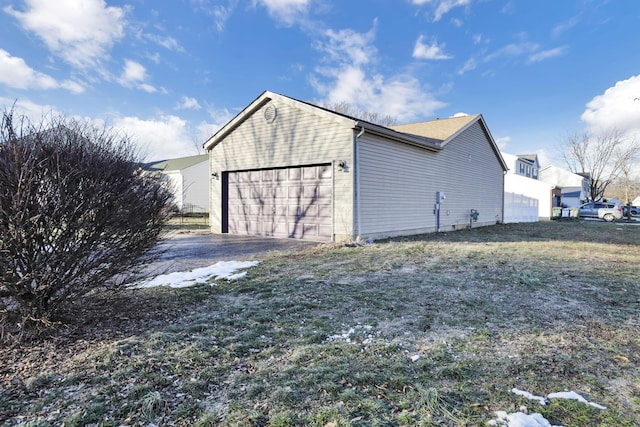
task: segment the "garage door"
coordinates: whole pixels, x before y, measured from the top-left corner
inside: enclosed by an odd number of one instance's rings
[[[227,215],[224,222],[228,233],[236,234],[296,238],[323,241],[332,240],[332,170],[331,165],[310,166],[235,172],[228,172],[225,178]]]

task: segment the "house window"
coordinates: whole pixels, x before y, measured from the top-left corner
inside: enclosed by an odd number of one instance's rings
[[[522,176],[523,175],[525,174],[525,165],[523,163],[519,163],[519,172]]]

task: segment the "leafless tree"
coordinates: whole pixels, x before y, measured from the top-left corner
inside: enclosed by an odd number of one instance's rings
[[[343,102],[329,103],[321,105],[323,108],[358,119],[384,126],[390,126],[396,124],[396,119],[389,115],[383,115],[375,112],[363,111],[356,106],[345,101],[341,101]]]
[[[566,140],[562,154],[566,164],[573,173],[587,174],[591,177],[589,195],[590,199],[597,201],[602,199],[608,186],[619,177],[625,168],[630,168],[640,151],[640,144],[636,141],[630,141],[625,139],[619,130],[613,129],[601,134],[594,135],[587,133],[570,135]]]
[[[167,216],[166,206],[172,196],[158,181],[141,172],[135,149],[126,137],[107,129],[98,129],[83,123],[63,118],[54,118],[45,125],[34,125],[10,112],[4,112],[0,124],[0,322],[0,333],[18,336],[28,329],[35,330],[55,319],[58,314],[73,303],[81,303],[84,296],[97,289],[119,290],[137,274],[138,268],[155,256],[153,249],[160,238]]]

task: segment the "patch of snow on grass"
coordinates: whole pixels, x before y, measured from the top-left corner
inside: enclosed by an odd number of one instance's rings
[[[131,288],[148,288],[160,286],[166,286],[174,288],[180,288],[192,286],[203,283],[207,283],[211,278],[218,279],[236,280],[245,276],[247,271],[238,272],[238,270],[252,267],[258,265],[259,261],[221,261],[213,265],[206,267],[199,268],[184,272],[175,272],[157,276],[138,283],[131,284]]]
[[[545,405],[547,404],[547,400],[545,397],[533,395],[533,394],[526,391],[520,390],[516,388],[512,388],[511,392],[517,395],[520,395],[530,400],[537,400],[541,405]]]
[[[497,418],[488,422],[491,426],[522,427],[562,427],[560,426],[553,426],[540,413],[527,414],[523,412],[508,413],[504,411],[495,411]],[[546,405],[549,399],[564,399],[575,400],[595,407],[599,409],[605,410],[605,407],[596,403],[588,401],[583,397],[574,391],[553,393],[548,394],[547,397],[538,396],[523,390],[514,388],[510,391],[517,395],[522,396],[527,399],[538,401],[542,405]]]
[[[560,426],[552,426],[549,421],[540,414],[539,413],[527,414],[520,412],[508,414],[504,411],[495,411],[497,419],[491,420],[488,423],[493,426],[522,427],[562,427]]]
[[[602,410],[606,410],[606,407],[593,402],[588,401],[583,397],[577,393],[572,391],[567,392],[562,392],[552,393],[548,395],[548,399],[561,399],[576,400],[578,401]]]
[[[561,399],[576,400],[582,403],[584,403],[605,411],[606,407],[593,402],[589,402],[583,397],[577,393],[572,391],[552,393],[548,394],[546,398],[539,396],[534,395],[528,392],[514,388],[510,391],[515,394],[520,395],[528,399],[534,400],[538,400],[541,405],[545,405],[549,399]]]

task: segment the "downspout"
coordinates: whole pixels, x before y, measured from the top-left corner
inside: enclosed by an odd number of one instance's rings
[[[358,139],[365,133],[365,129],[363,125],[360,125],[360,129],[359,133],[355,136],[354,140],[353,151],[353,162],[355,171],[354,175],[355,185],[354,184],[355,192],[354,199],[356,207],[355,217],[356,227],[356,239],[359,239],[361,235],[361,212],[360,205],[361,207],[360,196],[360,178],[358,156]]]
[[[504,195],[505,193],[504,192],[505,178],[508,172],[509,171],[503,171],[503,181],[502,186],[503,190],[502,195],[502,206],[501,219],[500,223],[504,224],[505,222],[504,214],[505,210],[505,204],[504,199],[505,199]]]

